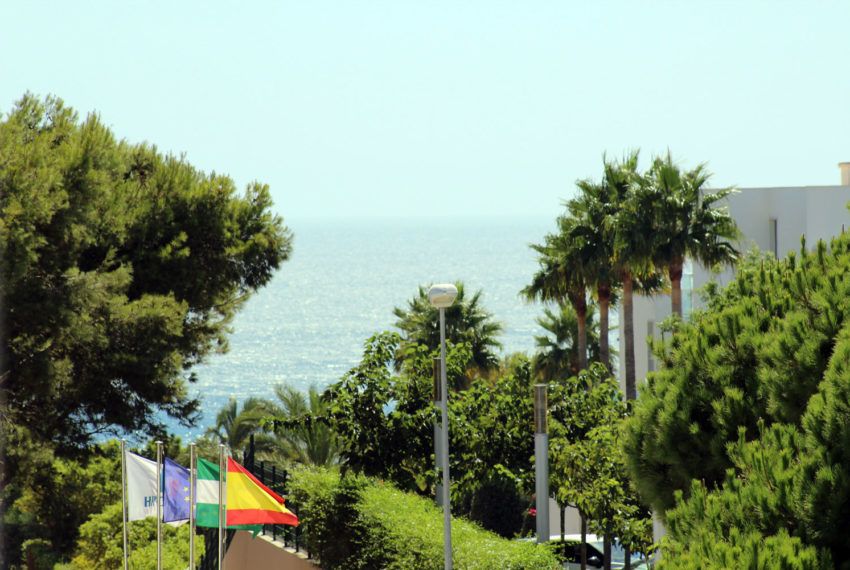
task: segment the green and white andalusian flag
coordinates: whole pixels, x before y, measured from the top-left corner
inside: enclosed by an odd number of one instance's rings
[[[197,462],[196,518],[196,526],[218,528],[219,524],[219,466],[213,463],[198,457]],[[230,525],[225,528],[251,531],[256,536],[262,529],[262,525]]]

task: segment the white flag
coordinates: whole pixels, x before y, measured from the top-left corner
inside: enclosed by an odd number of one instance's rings
[[[158,491],[157,478],[157,466],[156,462],[142,457],[130,452],[126,452],[127,489],[128,507],[128,521],[139,520],[149,517],[156,517]]]

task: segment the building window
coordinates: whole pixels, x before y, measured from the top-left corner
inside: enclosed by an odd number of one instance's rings
[[[776,218],[769,218],[769,250],[773,253],[775,258],[778,259],[779,258],[778,251],[778,224]]]
[[[651,340],[654,339],[654,321],[650,320],[647,323],[647,372],[654,372],[656,369],[656,364],[654,355],[652,351]]]

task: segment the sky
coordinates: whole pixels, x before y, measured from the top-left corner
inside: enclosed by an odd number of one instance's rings
[[[82,114],[96,111],[121,139],[155,144],[162,152],[181,154],[200,169],[230,174],[241,187],[255,179],[270,184],[277,211],[287,218],[523,217],[554,218],[574,191],[576,179],[600,176],[603,152],[615,157],[639,147],[645,165],[653,154],[669,151],[686,167],[707,161],[716,185],[759,186],[838,184],[838,161],[850,161],[850,2],[728,2],[402,1],[166,1],[89,1],[79,2],[12,1],[0,8],[0,111],[7,112],[24,92],[55,94]]]

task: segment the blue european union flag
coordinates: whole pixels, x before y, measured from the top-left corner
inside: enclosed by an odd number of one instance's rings
[[[169,522],[189,519],[190,511],[189,481],[190,475],[189,470],[185,468],[168,458],[165,457],[163,489],[164,501],[163,522]]]

